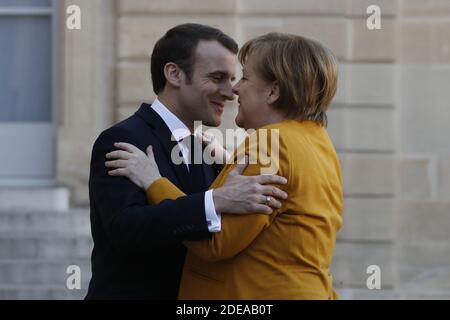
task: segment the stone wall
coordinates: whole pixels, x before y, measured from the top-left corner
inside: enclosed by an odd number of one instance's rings
[[[132,114],[143,101],[151,102],[154,98],[151,85],[149,59],[154,44],[171,26],[186,22],[203,23],[218,27],[236,39],[241,46],[249,38],[271,31],[296,33],[322,41],[337,54],[340,64],[339,90],[329,111],[329,131],[340,156],[344,177],[345,205],[344,226],[339,236],[333,267],[335,283],[344,298],[389,297],[450,297],[449,265],[450,213],[450,150],[448,140],[450,128],[450,2],[441,0],[424,1],[416,0],[329,0],[325,1],[303,0],[177,0],[167,1],[117,0],[78,0],[65,3],[79,3],[84,14],[83,29],[77,33],[66,31],[62,40],[64,85],[61,107],[58,166],[60,181],[72,187],[74,204],[87,205],[87,178],[90,150],[94,138],[107,126]],[[366,270],[369,265],[381,266],[382,291],[371,291],[366,288]],[[382,30],[366,29],[366,8],[372,4],[379,4],[382,15]],[[231,102],[224,116],[223,128],[234,128],[235,106]]]
[[[397,51],[400,70],[398,84],[399,117],[397,122],[399,139],[397,170],[398,174],[399,205],[395,221],[395,260],[397,268],[397,286],[399,291],[408,293],[408,297],[418,298],[431,297],[443,297],[450,298],[450,243],[450,145],[449,141],[450,129],[450,2],[436,0],[428,1],[408,0],[401,3],[401,14],[398,24],[399,41]]]

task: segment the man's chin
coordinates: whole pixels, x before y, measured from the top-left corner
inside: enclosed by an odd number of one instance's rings
[[[221,125],[222,121],[222,119],[220,118],[216,119],[214,119],[204,120],[202,124],[209,127],[217,127]]]

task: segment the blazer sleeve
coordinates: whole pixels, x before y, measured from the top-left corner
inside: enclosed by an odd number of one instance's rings
[[[145,192],[125,177],[113,177],[108,175],[105,163],[107,153],[115,149],[113,143],[121,141],[139,145],[139,139],[134,137],[127,129],[114,127],[102,133],[94,144],[91,161],[91,168],[89,186],[92,211],[99,213],[94,219],[100,219],[103,230],[112,243],[117,249],[148,252],[161,244],[173,243],[185,240],[204,239],[210,237],[204,210],[204,192],[182,197],[176,200],[166,200],[159,203],[149,205],[145,196]],[[143,148],[147,146],[139,146]]]
[[[238,254],[252,243],[263,230],[269,227],[275,217],[284,211],[284,204],[280,209],[276,210],[270,215],[259,213],[244,215],[240,215],[222,214],[222,232],[214,233],[210,239],[199,241],[186,241],[184,242],[190,251],[204,260],[211,261],[216,261],[228,259]],[[147,197],[150,202],[157,203],[166,199],[177,199],[185,194],[180,190],[167,179],[159,179],[150,186],[147,191]],[[289,169],[287,155],[287,150],[280,150],[279,158],[277,173],[289,177]],[[256,164],[250,164],[245,170],[243,174],[248,176],[259,175],[263,166],[259,162]],[[251,156],[253,148],[249,148],[245,153]],[[230,164],[223,170],[228,173],[231,166],[235,166]],[[287,186],[277,186],[285,190]],[[216,188],[221,186],[214,183]]]

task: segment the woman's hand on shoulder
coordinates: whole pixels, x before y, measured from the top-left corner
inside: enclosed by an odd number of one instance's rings
[[[109,160],[105,162],[105,166],[113,170],[108,171],[109,176],[123,176],[128,178],[139,187],[145,190],[155,181],[161,177],[160,173],[153,154],[152,146],[147,147],[146,153],[133,145],[128,143],[116,143],[113,145],[119,149],[106,154],[106,158]]]

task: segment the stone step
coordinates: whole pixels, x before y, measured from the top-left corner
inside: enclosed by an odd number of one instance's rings
[[[398,300],[401,298],[401,294],[391,289],[370,290],[363,288],[336,288],[336,292],[338,293],[341,300]]]
[[[6,211],[11,210],[26,210],[59,211],[67,211],[69,208],[69,189],[62,187],[56,187],[54,188],[0,188],[0,210]]]
[[[360,288],[342,288],[336,290],[340,296],[340,300],[450,300],[450,290],[429,290],[409,291],[388,289],[372,290]]]
[[[41,259],[11,260],[0,260],[0,286],[11,285],[37,285],[60,286],[65,286],[68,278],[75,273],[72,271],[67,272],[69,266],[78,266],[80,269],[80,282],[82,289],[87,289],[89,281],[91,277],[91,264],[89,259],[85,258],[75,258],[71,259],[59,259],[55,260]]]
[[[44,286],[0,286],[0,300],[82,300],[86,296],[87,290],[81,289],[83,290],[70,290],[62,286]]]
[[[422,290],[420,291],[416,291],[400,292],[400,295],[402,299],[409,300],[450,300],[450,291],[448,290]]]
[[[25,234],[30,235],[60,235],[67,234],[87,236],[90,235],[90,221],[89,210],[85,209],[81,209],[79,210],[71,210],[67,212],[31,212],[27,211],[5,212],[0,212],[0,233],[4,236],[11,236],[13,239],[17,235]]]
[[[59,258],[89,258],[92,250],[93,244],[91,236],[69,235],[42,235],[38,236],[32,235],[24,235],[18,234],[14,236],[0,234],[0,259],[36,259]]]

